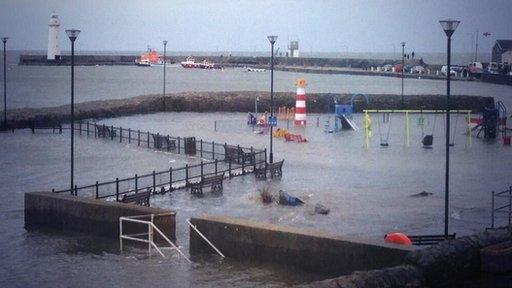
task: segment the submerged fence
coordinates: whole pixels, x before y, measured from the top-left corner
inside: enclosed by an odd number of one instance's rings
[[[114,197],[119,201],[122,195],[143,190],[151,189],[155,193],[166,192],[184,188],[206,176],[223,174],[227,177],[239,176],[254,172],[255,167],[264,165],[266,161],[266,149],[259,149],[243,147],[239,145],[229,145],[225,143],[220,143],[198,140],[194,137],[176,137],[143,131],[87,122],[83,123],[78,122],[73,126],[75,134],[114,141],[121,143],[128,143],[142,147],[179,154],[200,157],[201,163],[174,168],[163,171],[152,171],[152,173],[125,178],[104,182],[98,182],[94,184],[85,186],[75,186],[74,189],[51,190],[56,193],[68,193],[81,196],[94,197],[98,199]],[[44,127],[33,125],[32,131],[40,130],[55,133],[61,133],[72,128],[58,124]]]

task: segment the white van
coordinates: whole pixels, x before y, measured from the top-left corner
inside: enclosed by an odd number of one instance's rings
[[[441,73],[446,76],[447,74],[447,66],[445,65],[443,65],[441,69]],[[450,71],[450,75],[455,76],[457,75],[457,73],[454,69],[453,71],[453,67],[451,67]]]

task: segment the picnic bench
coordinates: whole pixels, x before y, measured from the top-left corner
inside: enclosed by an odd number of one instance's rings
[[[198,182],[194,182],[190,183],[191,193],[195,195],[201,196],[203,193],[203,187],[206,187],[211,186],[211,192],[214,193],[222,193],[223,189],[223,185],[224,173],[221,173],[223,174],[202,177],[200,181]]]
[[[131,203],[143,206],[145,206],[149,207],[150,205],[150,197],[151,191],[147,190],[149,191],[140,192],[132,194],[124,194],[121,200],[121,202],[126,203]]]
[[[447,238],[445,238],[445,235],[416,235],[408,236],[408,237],[411,241],[413,245],[420,246],[430,245],[434,245],[440,242],[447,240],[451,240],[455,239],[456,235],[456,233],[452,233],[454,234],[449,234]]]
[[[284,158],[282,161],[271,163],[266,163],[262,166],[256,167],[255,165],[254,169],[254,173],[257,180],[258,179],[262,180],[267,179],[267,172],[269,172],[269,175],[271,179],[276,178],[282,178],[282,167],[284,162]]]

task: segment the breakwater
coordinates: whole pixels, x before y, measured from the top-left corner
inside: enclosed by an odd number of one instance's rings
[[[270,111],[270,96],[268,92],[254,91],[241,91],[237,92],[188,92],[168,94],[165,97],[161,95],[146,95],[123,99],[92,101],[75,104],[75,119],[78,120],[107,118],[159,112],[244,112],[253,111],[255,99],[259,97],[259,111]],[[402,108],[400,95],[382,94],[368,94],[369,103],[357,96],[354,105],[354,111],[360,112],[364,109],[418,109],[441,110],[445,108],[446,102],[446,95],[404,95],[404,104]],[[13,109],[7,111],[8,124],[10,128],[26,128],[35,125],[50,125],[61,122],[69,122],[70,116],[70,109],[69,105],[58,106],[59,107]],[[333,113],[334,99],[341,103],[349,103],[352,95],[348,94],[326,93],[313,93],[307,95],[307,101],[308,113]],[[494,107],[494,99],[490,97],[476,96],[453,95],[451,109],[458,110],[471,110],[476,113],[480,112],[484,107]],[[295,92],[279,92],[274,94],[274,107],[282,106],[295,107]]]

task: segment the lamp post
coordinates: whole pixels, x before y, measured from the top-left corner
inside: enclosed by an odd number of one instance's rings
[[[402,50],[402,61],[401,78],[401,108],[404,109],[404,68],[405,70],[404,61],[405,56],[404,53],[404,48],[406,43],[405,42],[401,42]]]
[[[163,66],[164,69],[163,74],[163,95],[165,98],[165,93],[166,75],[166,46],[168,42],[169,41],[165,40],[163,42],[164,47]]]
[[[74,193],[74,43],[76,39],[80,32],[80,30],[73,29],[69,29],[65,31],[71,42],[71,156],[70,179],[71,177],[70,184],[71,184],[70,188],[71,194],[76,196]]]
[[[2,37],[1,39],[3,43],[3,68],[4,96],[4,113],[3,130],[6,131],[7,129],[7,125],[6,106],[6,43],[8,39],[8,37]]]
[[[271,44],[271,86],[270,90],[271,102],[271,109],[270,114],[271,112],[271,118],[273,118],[274,109],[273,94],[273,79],[274,59],[274,48],[275,40],[276,42],[278,36],[276,36],[270,35],[272,36],[267,36],[268,39]],[[269,162],[273,164],[273,134],[272,136],[273,131],[273,127],[271,124],[270,129],[270,147]]]
[[[451,62],[451,37],[455,31],[460,22],[456,20],[442,20],[438,22],[440,23],[447,37],[447,87],[446,110],[446,148],[445,146],[446,152],[445,182],[445,225],[444,230],[445,238],[449,237],[448,236],[449,204],[449,166],[450,128],[450,94]]]

